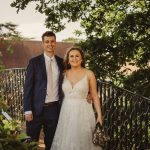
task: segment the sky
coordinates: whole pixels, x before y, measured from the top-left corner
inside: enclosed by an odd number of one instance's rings
[[[18,31],[20,32],[23,37],[30,38],[35,38],[32,40],[41,41],[41,36],[44,32],[48,30],[44,25],[45,20],[45,16],[41,14],[35,10],[35,4],[33,3],[29,4],[25,10],[21,10],[17,15],[17,9],[13,7],[10,6],[11,2],[13,2],[13,0],[1,0],[0,11],[0,23],[3,23],[10,22],[14,24],[18,25],[17,30]],[[57,41],[61,41],[69,37],[75,37],[75,35],[73,33],[75,29],[79,29],[80,27],[79,23],[69,23],[64,30],[58,33],[56,33]],[[81,36],[80,38],[82,38]]]

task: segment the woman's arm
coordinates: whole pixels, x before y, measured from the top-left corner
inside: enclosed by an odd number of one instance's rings
[[[93,99],[94,106],[97,113],[97,122],[100,122],[101,126],[102,124],[102,116],[100,102],[97,91],[97,85],[95,76],[93,72],[89,70],[88,73],[89,82],[89,86],[90,90],[89,88],[92,97]]]

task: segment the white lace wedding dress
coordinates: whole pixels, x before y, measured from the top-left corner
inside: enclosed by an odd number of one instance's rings
[[[92,144],[92,133],[95,127],[95,119],[94,112],[92,106],[92,104],[88,103],[86,99],[89,89],[89,83],[88,85],[87,75],[84,76],[84,77],[73,86],[71,84],[69,80],[68,80],[65,75],[62,87],[65,95],[61,109],[61,110],[57,127],[54,139],[52,145],[51,150],[101,150],[101,148]]]

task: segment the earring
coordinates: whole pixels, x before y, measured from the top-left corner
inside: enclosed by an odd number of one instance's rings
[[[67,68],[71,68],[71,66],[69,62],[68,61]]]

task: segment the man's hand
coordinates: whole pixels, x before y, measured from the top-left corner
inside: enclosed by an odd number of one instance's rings
[[[88,103],[93,103],[93,101],[92,97],[90,93],[88,93],[87,98],[86,98]]]
[[[25,120],[28,121],[28,122],[33,120],[33,115],[31,114],[26,114],[25,116]]]

